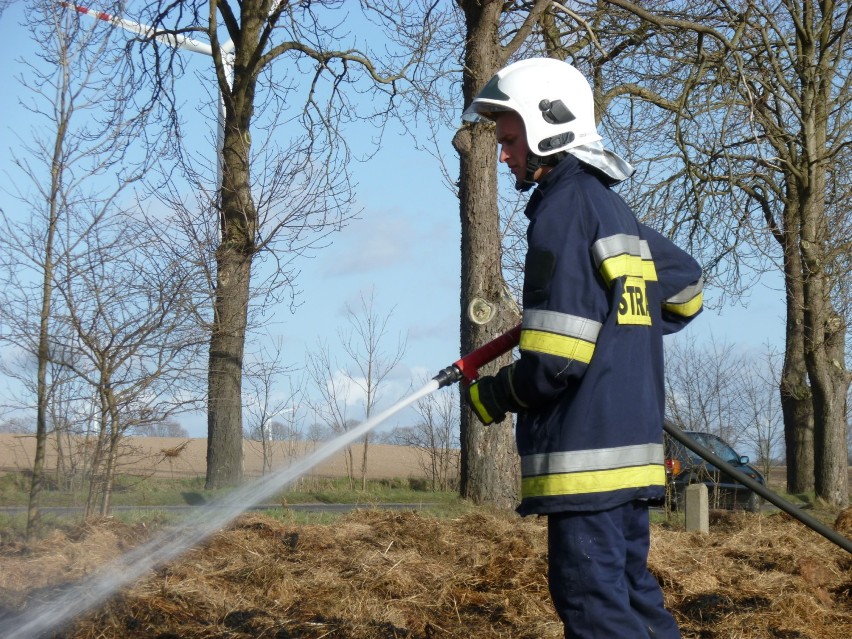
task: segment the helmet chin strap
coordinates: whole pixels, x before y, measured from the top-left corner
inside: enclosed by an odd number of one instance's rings
[[[567,155],[567,152],[561,152],[547,156],[539,156],[529,151],[527,158],[525,178],[516,180],[515,188],[521,192],[525,192],[532,188],[536,184],[535,175],[538,170],[543,167],[553,167],[562,159]]]

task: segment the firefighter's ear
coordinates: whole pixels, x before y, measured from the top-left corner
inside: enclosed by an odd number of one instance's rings
[[[524,305],[540,303],[548,299],[550,292],[550,285],[556,265],[556,257],[552,252],[541,249],[532,249],[526,254],[524,276]]]

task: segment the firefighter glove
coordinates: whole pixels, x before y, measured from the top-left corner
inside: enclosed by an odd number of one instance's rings
[[[512,379],[513,365],[502,368],[495,376],[484,376],[475,381],[468,386],[465,393],[466,400],[477,417],[483,424],[487,425],[504,420],[507,412],[517,412],[526,407],[515,397],[512,387]]]

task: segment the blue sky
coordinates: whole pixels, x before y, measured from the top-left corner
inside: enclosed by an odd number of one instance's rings
[[[374,288],[377,308],[394,311],[388,330],[389,335],[408,334],[407,352],[386,390],[388,400],[398,396],[424,376],[431,375],[458,358],[460,231],[457,199],[445,187],[436,159],[414,149],[410,139],[391,129],[385,136],[383,146],[371,161],[351,167],[358,186],[357,200],[364,213],[313,258],[300,261],[300,306],[293,315],[286,307],[275,312],[269,333],[284,336],[284,362],[300,366],[306,350],[323,338],[333,347],[339,330],[346,330],[345,305],[356,303],[361,293]],[[783,347],[784,319],[783,293],[778,276],[767,276],[753,291],[746,308],[739,304],[704,313],[686,331],[702,339],[711,335],[720,340],[757,349],[767,342]],[[0,17],[0,55],[5,62],[0,68],[0,115],[0,180],[20,179],[11,162],[10,147],[16,142],[12,131],[25,131],[30,117],[17,102],[28,93],[14,77],[23,71],[18,59],[32,56],[34,45],[27,31],[19,26],[21,12],[16,3]],[[205,436],[204,417],[180,418],[192,436]],[[452,172],[457,164],[450,142],[452,132],[447,132],[445,154]],[[0,205],[9,212],[17,205],[0,189]],[[711,289],[706,295],[712,303],[715,294]]]

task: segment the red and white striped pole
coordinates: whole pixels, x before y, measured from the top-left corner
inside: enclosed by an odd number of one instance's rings
[[[79,5],[73,3],[61,1],[60,5],[74,10],[81,14],[87,15],[140,35],[146,38],[150,38],[174,48],[188,50],[213,57],[213,50],[210,44],[197,41],[181,34],[156,33],[153,27]],[[220,92],[218,111],[217,154],[217,191],[221,188],[222,180],[222,151],[224,143],[224,129],[225,113],[224,100]],[[226,77],[229,87],[233,86],[233,55],[234,41],[230,39],[220,46],[221,58],[225,68]]]
[[[119,27],[147,38],[151,38],[175,48],[184,49],[212,56],[212,47],[208,44],[197,41],[189,37],[179,34],[156,33],[153,27],[79,5],[63,1],[59,4],[83,14]]]

